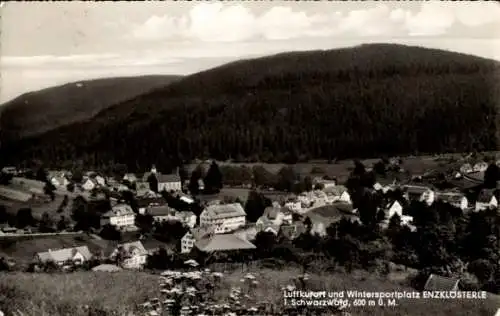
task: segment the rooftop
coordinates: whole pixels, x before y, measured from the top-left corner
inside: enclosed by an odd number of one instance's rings
[[[224,251],[254,249],[257,247],[248,241],[233,234],[217,234],[208,238],[204,238],[195,243],[195,246],[203,252]]]
[[[137,251],[138,254],[141,255],[147,254],[147,250],[144,248],[143,244],[139,241],[135,241],[133,242],[123,243],[118,245],[117,248],[122,248],[128,253],[132,253],[136,251]]]
[[[122,204],[118,204],[112,207],[112,210],[109,211],[102,215],[105,217],[122,216],[135,214],[134,213],[132,209],[129,205],[121,203]]]
[[[246,214],[243,208],[240,203],[234,203],[230,204],[225,204],[211,205],[207,206],[204,212],[207,212],[211,217],[216,218],[224,218],[231,217],[246,216]]]
[[[489,203],[491,200],[495,195],[495,190],[493,189],[482,189],[477,199],[477,202],[485,203]]]
[[[43,262],[52,261],[57,262],[66,261],[72,259],[78,252],[88,261],[92,256],[87,246],[79,246],[81,247],[67,248],[56,250],[51,250],[44,252],[37,253],[39,259]]]

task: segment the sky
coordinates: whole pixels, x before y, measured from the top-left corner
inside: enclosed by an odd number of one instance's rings
[[[398,43],[450,50],[500,60],[500,4],[493,2],[438,2],[434,1],[416,2],[358,2],[235,1],[155,2],[22,2],[2,3],[0,9],[0,104],[23,93],[75,81],[106,77],[166,74],[186,75],[211,68],[234,60],[252,58],[288,51],[331,49],[373,42],[384,43]]]

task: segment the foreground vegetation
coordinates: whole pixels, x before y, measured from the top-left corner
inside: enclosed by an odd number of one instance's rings
[[[64,315],[85,316],[89,315],[87,306],[91,306],[92,315],[139,315],[139,304],[156,297],[161,297],[158,276],[140,272],[118,272],[114,273],[94,272],[80,272],[69,274],[30,274],[22,273],[0,274],[0,310],[9,315],[16,311],[20,311],[27,315],[45,315],[60,316]],[[236,269],[226,273],[210,296],[221,304],[227,303],[229,290],[234,287],[244,287],[241,281],[249,271],[255,275],[258,285],[249,292],[256,300],[265,301],[276,310],[282,310],[283,292],[282,288],[293,283],[293,281],[301,272],[299,268],[268,269],[257,266],[251,266],[244,269]],[[496,296],[484,301],[476,300],[467,301],[451,300],[417,300],[405,299],[398,301],[399,307],[380,307],[350,308],[351,315],[407,315],[411,316],[428,315],[460,315],[492,316],[500,301]],[[383,291],[413,291],[406,283],[391,282],[366,273],[357,273],[346,275],[340,272],[319,272],[310,274],[306,288],[313,290],[341,291],[346,290]]]
[[[498,132],[498,63],[491,60],[455,53],[423,48],[394,45],[373,44],[329,51],[292,53],[233,63],[187,77],[168,86],[104,110],[91,121],[78,123],[52,131],[39,138],[4,145],[0,156],[9,164],[36,157],[55,164],[82,159],[86,165],[101,166],[117,161],[125,163],[131,168],[143,170],[155,162],[159,169],[167,170],[172,162],[208,157],[223,161],[231,158],[241,161],[288,162],[349,157],[372,157],[382,155],[450,152],[497,149]]]

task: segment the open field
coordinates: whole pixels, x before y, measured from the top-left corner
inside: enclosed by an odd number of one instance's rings
[[[343,178],[347,177],[353,165],[353,159],[348,159],[330,163],[324,160],[314,160],[304,163],[298,163],[293,165],[299,174],[304,175],[311,174],[312,169],[322,169],[326,175],[335,176],[338,178]],[[413,174],[421,174],[427,171],[438,168],[442,163],[451,158],[459,160],[465,156],[465,154],[442,154],[438,156],[434,155],[428,155],[401,157],[403,161],[403,168]],[[259,165],[264,167],[271,172],[276,173],[287,164],[281,163],[241,163],[222,161],[216,162],[221,166],[228,165],[253,167]],[[379,157],[361,160],[366,167],[371,167],[381,159]],[[496,151],[492,152],[481,153],[496,159],[500,159],[500,152]],[[187,166],[190,173],[198,164],[194,163]]]
[[[28,315],[48,315],[59,316],[71,314],[77,316],[86,314],[82,306],[89,305],[101,310],[114,311],[119,315],[135,310],[137,305],[149,299],[160,296],[157,280],[155,276],[144,273],[127,271],[114,273],[79,272],[70,274],[32,274],[22,273],[0,274],[0,310],[8,313],[18,309]],[[458,300],[404,299],[397,301],[398,307],[351,307],[348,311],[355,315],[404,315],[409,316],[446,315],[463,316],[461,315],[492,316],[500,304],[500,298],[490,297],[486,300]],[[222,303],[227,302],[229,289],[233,286],[242,286],[241,280],[247,272],[253,272],[260,284],[251,292],[255,299],[269,302],[277,308],[281,308],[283,300],[281,287],[291,284],[293,278],[300,274],[300,269],[289,268],[274,270],[255,267],[244,271],[240,270],[227,273],[213,294],[213,298]],[[400,283],[386,281],[365,272],[348,275],[336,272],[311,274],[305,286],[311,290],[344,291],[348,290],[369,291],[413,291],[411,288]],[[112,315],[108,313],[100,315]]]
[[[93,245],[88,241],[93,241],[93,238],[85,234],[82,234],[77,236],[71,235],[64,235],[45,237],[0,237],[0,257],[3,256],[15,260],[17,264],[24,265],[30,263],[35,253],[47,251],[49,249],[58,249],[83,245]]]
[[[67,220],[71,221],[71,212],[73,199],[69,197],[67,206],[63,210],[61,213],[56,213],[63,200],[65,196],[57,194],[56,193],[54,201],[49,201],[45,202],[41,201],[33,201],[23,202],[8,200],[0,200],[0,205],[5,206],[8,213],[16,216],[18,210],[22,208],[31,208],[33,216],[35,220],[41,220],[43,213],[47,212],[53,221],[56,222],[60,219],[61,216],[65,216]]]

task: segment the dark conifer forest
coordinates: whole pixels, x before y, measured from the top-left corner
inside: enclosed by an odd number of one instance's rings
[[[234,159],[238,161],[293,162],[311,159],[333,159],[427,153],[496,150],[499,146],[499,62],[457,53],[424,48],[389,44],[368,44],[351,48],[323,51],[295,52],[236,62],[186,77],[167,86],[104,110],[92,119],[63,127],[23,141],[2,143],[1,158],[3,163],[16,163],[35,159],[54,164],[80,160],[89,165],[100,167],[116,163],[126,163],[130,169],[145,169],[155,162],[160,168],[173,163],[197,158]]]

